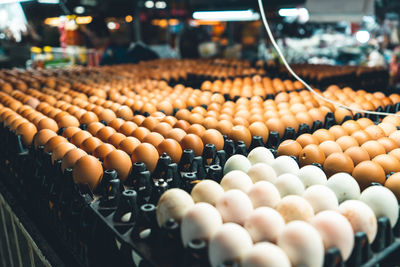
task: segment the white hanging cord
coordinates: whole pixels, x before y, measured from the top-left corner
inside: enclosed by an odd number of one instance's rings
[[[370,111],[349,107],[340,103],[327,98],[322,95],[318,93],[308,84],[294,72],[286,60],[273,35],[266,18],[263,5],[262,0],[258,0],[258,3],[263,23],[270,39],[272,43],[287,69],[291,74],[291,75],[305,86],[307,90],[311,91],[315,95],[321,99],[332,104],[333,105],[353,111],[357,113],[364,113],[376,115],[382,115],[384,116],[389,115],[400,116],[400,114],[390,113],[384,112]]]

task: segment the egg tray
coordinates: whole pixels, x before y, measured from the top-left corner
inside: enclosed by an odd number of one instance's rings
[[[168,155],[162,155],[153,177],[163,177],[149,187],[150,174],[141,163],[134,163],[132,176],[135,182],[123,187],[114,170],[105,170],[102,183],[97,191],[93,192],[86,186],[77,187],[72,180],[72,170],[68,169],[62,175],[59,160],[54,167],[50,162],[50,155],[43,152],[43,147],[28,150],[22,146],[21,139],[6,128],[0,127],[1,144],[5,151],[0,156],[0,165],[1,177],[12,189],[33,218],[55,242],[62,243],[81,266],[166,266],[208,266],[206,243],[201,241],[191,242],[188,249],[184,249],[181,244],[179,226],[175,221],[168,221],[162,228],[158,227],[155,216],[155,204],[160,196],[168,187],[167,181],[190,192],[199,176],[218,181],[222,178],[222,166],[227,153],[223,151],[216,151],[212,145],[204,151],[211,151],[208,161],[211,165],[202,165],[203,158],[194,156],[192,151],[185,151],[180,164],[171,163]],[[324,267],[349,266],[392,266],[400,261],[400,228],[398,223],[392,231],[387,218],[379,218],[378,223],[378,234],[375,242],[370,246],[364,233],[356,233],[353,254],[348,262],[343,263],[337,249],[332,249],[327,252]],[[244,144],[238,143],[239,150]]]

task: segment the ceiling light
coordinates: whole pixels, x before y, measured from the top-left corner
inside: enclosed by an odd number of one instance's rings
[[[81,6],[78,6],[74,8],[74,12],[77,14],[83,14],[85,11],[85,7]]]
[[[249,9],[250,10],[241,10],[219,11],[197,11],[193,13],[193,19],[211,21],[248,21],[257,20],[261,19],[259,13],[253,11]]]
[[[370,33],[368,31],[364,30],[361,30],[356,33],[356,38],[358,42],[363,43],[367,43],[370,39]]]
[[[164,1],[158,1],[155,3],[155,7],[158,9],[165,9],[167,7],[167,3]]]
[[[153,8],[154,6],[154,2],[150,0],[147,1],[146,0],[144,4],[146,8]]]

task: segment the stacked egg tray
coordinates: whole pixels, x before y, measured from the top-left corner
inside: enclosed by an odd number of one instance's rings
[[[114,170],[105,170],[102,182],[95,192],[91,191],[89,186],[73,184],[71,168],[61,174],[60,168],[61,160],[51,165],[51,154],[43,152],[43,146],[36,149],[24,147],[20,137],[1,124],[0,131],[0,144],[3,148],[0,164],[1,176],[29,211],[39,225],[70,249],[71,253],[82,266],[189,266],[209,266],[206,243],[199,241],[190,243],[188,248],[184,249],[181,242],[179,224],[171,220],[160,228],[157,223],[155,214],[157,199],[169,188],[178,187],[190,192],[197,180],[206,179],[220,181],[225,161],[231,154],[226,147],[218,152],[213,145],[206,145],[203,157],[197,156],[190,150],[185,151],[179,164],[171,163],[169,156],[165,154],[161,156],[155,171],[151,174],[142,163],[135,163],[131,175],[123,186]],[[378,220],[378,232],[375,240],[370,246],[365,232],[355,233],[355,245],[351,256],[347,262],[342,262],[340,252],[335,247],[326,253],[324,266],[392,266],[399,262],[398,255],[400,247],[400,226],[399,222],[392,230],[388,218],[384,217]],[[247,154],[244,144],[227,142],[236,153]],[[256,144],[260,138],[254,137],[252,143]],[[228,262],[225,266],[238,266]]]

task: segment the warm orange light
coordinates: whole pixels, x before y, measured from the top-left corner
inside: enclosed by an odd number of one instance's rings
[[[129,23],[133,21],[133,17],[131,15],[127,15],[125,18],[125,20],[128,24]]]
[[[46,18],[44,21],[45,24],[47,25],[56,27],[59,26],[60,22],[60,18],[58,17],[53,17],[49,18]]]
[[[169,19],[168,23],[169,21],[169,25],[174,26],[178,25],[179,24],[179,20],[177,19]]]
[[[84,16],[82,17],[76,17],[75,21],[76,21],[77,24],[88,24],[92,22],[92,17],[90,16]]]

